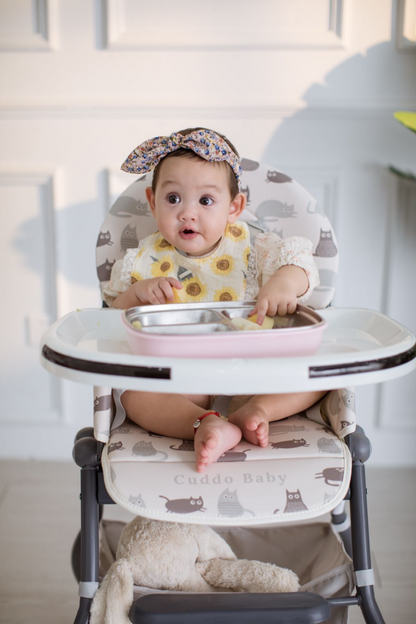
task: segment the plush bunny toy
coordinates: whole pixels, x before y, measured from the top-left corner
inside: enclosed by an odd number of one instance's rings
[[[116,560],[111,566],[95,595],[91,609],[90,624],[130,624],[128,614],[133,601],[133,584],[158,589],[202,592],[227,591],[265,592],[296,592],[299,587],[299,580],[294,572],[271,564],[248,560],[239,560],[225,541],[211,527],[151,520],[137,516],[133,521],[126,525],[122,532],[117,549]]]

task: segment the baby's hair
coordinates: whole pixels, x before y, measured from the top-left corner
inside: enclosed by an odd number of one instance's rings
[[[155,194],[157,185],[160,169],[164,161],[169,158],[180,157],[192,159],[193,158],[198,158],[204,162],[208,162],[199,156],[191,149],[180,148],[167,154],[154,169],[152,183],[152,189]],[[229,175],[229,188],[231,196],[233,200],[239,192],[237,180],[235,175],[232,169],[228,163],[224,161],[217,161],[219,162],[212,161],[212,164],[215,164],[221,167],[227,167]],[[177,132],[183,136],[186,136],[194,131],[203,130],[213,131],[206,128],[196,127],[198,128],[188,128]],[[237,156],[239,159],[239,155],[233,144],[223,135],[218,132],[214,131],[219,136],[223,139]]]

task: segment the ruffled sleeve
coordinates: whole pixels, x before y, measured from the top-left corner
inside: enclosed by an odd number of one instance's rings
[[[248,262],[246,282],[246,288],[244,296],[244,300],[251,301],[256,299],[259,291],[258,273],[257,264],[257,256],[256,251],[253,246],[250,246],[249,260]]]
[[[102,288],[102,295],[103,299],[108,306],[111,307],[114,300],[118,295],[128,290],[132,283],[131,280],[131,273],[133,266],[133,264],[138,252],[137,247],[132,249],[128,249],[124,258],[116,261],[112,268],[110,281]]]
[[[306,301],[315,287],[319,285],[319,273],[312,254],[312,245],[311,240],[298,236],[282,239],[275,233],[271,232],[266,232],[257,235],[254,244],[257,255],[257,264],[259,280],[259,287],[263,286],[277,270],[286,265],[293,265],[303,269],[307,275],[309,284],[307,291],[297,298],[299,303]]]

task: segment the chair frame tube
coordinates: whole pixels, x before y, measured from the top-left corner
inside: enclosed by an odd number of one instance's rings
[[[80,582],[99,583],[99,533],[100,505],[113,502],[106,490],[99,467],[102,444],[87,435],[83,437],[79,433],[74,448],[74,459],[81,468],[81,523]],[[347,441],[353,460],[350,492],[348,497],[350,501],[352,549],[354,567],[355,571],[371,571],[371,562],[366,484],[364,463],[371,453],[371,445],[360,427],[358,432],[347,436]],[[328,599],[327,603],[332,608],[359,605],[366,624],[385,624],[375,598],[373,585],[368,584],[357,587],[356,596],[348,596],[338,599]],[[79,608],[73,624],[88,624],[92,598],[80,597]],[[278,619],[283,624],[287,622],[317,622],[323,620],[306,618],[305,620],[293,619],[295,615],[294,611],[288,618]],[[235,610],[221,613],[221,622],[235,622]],[[207,613],[202,607],[200,611],[194,611],[194,615],[200,621],[212,615],[212,611]],[[254,606],[250,613],[251,617],[261,617],[262,609]],[[239,601],[239,594],[229,596],[231,601]],[[166,613],[166,623],[173,621]],[[215,594],[211,594],[211,601],[215,602]],[[183,596],[185,611],[187,597]],[[136,620],[132,624],[140,624]],[[157,600],[157,593],[153,598]]]

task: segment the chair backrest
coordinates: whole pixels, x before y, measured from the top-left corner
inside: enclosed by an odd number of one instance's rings
[[[329,305],[334,294],[338,265],[338,252],[336,238],[328,218],[317,206],[317,202],[302,186],[285,174],[272,167],[244,158],[242,162],[242,190],[247,194],[247,205],[241,217],[248,224],[253,241],[257,233],[264,231],[276,232],[282,239],[292,236],[304,236],[312,241],[313,252],[320,276],[320,284],[311,295],[308,304],[315,309],[322,309]],[[127,249],[137,247],[140,240],[157,230],[156,222],[152,215],[146,199],[145,188],[151,185],[152,173],[137,178],[116,200],[102,226],[98,238],[96,251],[97,271],[101,289],[110,278],[111,269],[115,261],[123,257]]]

